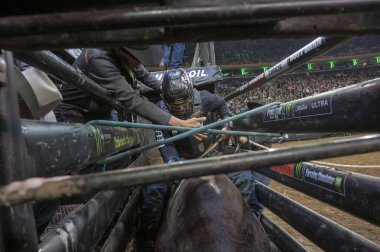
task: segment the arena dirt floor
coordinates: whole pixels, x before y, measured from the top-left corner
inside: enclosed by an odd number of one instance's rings
[[[377,226],[362,220],[343,211],[324,203],[281,184],[275,181],[271,181],[269,186],[279,192],[326,217],[376,243],[380,245],[380,227]],[[320,161],[338,164],[343,164],[353,166],[351,167],[342,167],[338,165],[335,168],[348,171],[365,174],[373,176],[380,177],[380,152],[373,152],[371,153],[319,160]],[[310,251],[323,251],[283,221],[268,210],[266,208],[265,212],[270,218],[281,226],[285,230],[294,237]],[[274,144],[272,148],[279,148],[298,145],[309,144],[332,141],[333,140],[346,138],[348,137],[336,137],[332,138],[325,138],[316,140],[294,141],[278,144]],[[361,166],[369,166],[367,165],[378,166],[377,168],[366,168]]]

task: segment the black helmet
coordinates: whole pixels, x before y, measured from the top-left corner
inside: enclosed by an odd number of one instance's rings
[[[190,118],[193,112],[193,86],[191,81],[185,70],[181,68],[166,71],[163,78],[162,89],[162,97],[168,108],[171,114],[181,119],[186,119]]]

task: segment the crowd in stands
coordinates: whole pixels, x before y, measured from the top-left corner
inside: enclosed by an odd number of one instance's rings
[[[370,68],[363,68],[323,72],[314,72],[299,74],[289,74],[278,78],[270,82],[259,88],[253,90],[228,102],[230,109],[233,113],[239,113],[247,109],[247,102],[258,102],[264,104],[275,102],[286,102],[317,94],[343,87],[349,85],[380,77],[380,67],[372,67]],[[223,97],[231,93],[238,87],[250,81],[253,78],[225,78],[216,91]]]
[[[264,39],[222,42],[215,42],[215,48],[216,64],[221,65],[247,64],[258,63],[266,63],[277,62],[285,58],[306,45],[315,39],[315,37],[309,38],[287,39]],[[375,53],[380,52],[380,36],[374,36],[364,36],[355,38],[320,56],[320,57],[349,56],[353,55]],[[194,43],[188,43],[185,53],[186,57],[192,59],[193,57],[195,45]]]

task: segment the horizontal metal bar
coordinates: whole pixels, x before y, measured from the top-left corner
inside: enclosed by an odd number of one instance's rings
[[[239,130],[290,133],[306,133],[321,132],[325,133],[340,132],[380,132],[380,114],[378,110],[380,107],[380,79],[372,80],[331,91],[281,104],[276,108],[268,109],[261,113],[252,114],[249,118],[237,121],[234,125],[234,129]]]
[[[235,22],[231,22],[224,24],[219,22],[208,24],[198,24],[174,27],[133,28],[127,29],[116,29],[100,31],[89,31],[58,33],[0,38],[0,47],[12,50],[34,50],[83,47],[89,48],[96,47],[119,47],[127,45],[152,44],[172,43],[181,41],[186,42],[198,42],[207,41],[252,39],[274,37],[288,37],[313,36],[353,36],[373,34],[380,34],[380,28],[377,24],[378,13],[350,13],[288,18],[281,20],[271,19]],[[228,33],[224,32],[228,29]]]
[[[141,1],[137,0],[129,0],[126,4],[126,0],[110,0],[106,1],[94,0],[83,0],[79,1],[75,0],[66,0],[65,2],[61,2],[54,0],[33,0],[32,2],[28,0],[19,0],[18,3],[10,1],[0,9],[0,16],[21,15],[30,14],[37,15],[43,13],[54,13],[68,11],[88,10],[89,9],[93,10],[100,9],[108,8],[122,5],[124,7],[127,5],[135,6],[137,4],[141,5]],[[144,4],[155,5],[153,4],[159,5],[158,1],[152,0],[144,0]]]
[[[278,2],[251,4],[232,4],[227,7],[223,5],[218,6],[180,7],[162,7],[145,9],[139,8],[120,8],[104,10],[65,13],[45,14],[30,16],[20,16],[0,18],[0,36],[4,38],[11,35],[16,36],[32,34],[43,34],[55,32],[64,32],[83,31],[149,27],[198,24],[213,22],[222,23],[240,20],[244,20],[274,18],[278,19],[286,17],[306,16],[320,14],[330,14],[360,12],[372,12],[380,10],[380,2],[376,0],[364,0],[360,1],[346,0],[326,1],[295,1],[286,3]]]
[[[366,220],[376,225],[380,225],[380,217],[379,213],[380,205],[380,178],[349,172],[336,170],[331,168],[306,162],[298,163],[272,167],[268,169],[261,168],[256,171],[310,196],[314,197]]]
[[[186,132],[194,129],[192,128],[188,128],[172,126],[164,125],[151,124],[147,124],[127,122],[123,122],[104,120],[94,120],[87,123],[88,124],[93,125],[112,126],[117,127],[140,128],[149,129],[162,130],[173,131]],[[274,133],[252,132],[244,131],[222,130],[209,129],[204,131],[208,133],[219,134],[233,135],[248,136],[263,136],[278,137],[282,134]]]
[[[35,176],[41,176],[41,177],[66,174],[77,171],[82,168],[87,164],[93,163],[100,158],[103,158],[107,156],[142,144],[141,134],[141,130],[137,129],[130,129],[118,127],[96,126],[81,124],[57,123],[26,120],[22,120],[22,124],[23,134],[26,140],[26,148],[28,153],[29,159],[26,165],[30,169],[33,165],[37,168]]]
[[[260,203],[261,203],[305,236],[316,244],[325,251],[350,251],[354,250],[359,251],[380,251],[380,246],[369,240],[361,236],[315,212],[286,197],[264,185],[257,181],[256,187],[256,191],[258,195]]]
[[[380,135],[373,135],[355,138],[314,145],[307,145],[277,149],[269,151],[261,151],[214,157],[162,165],[155,165],[147,167],[141,167],[130,171],[126,170],[121,170],[77,176],[65,176],[50,178],[31,178],[24,181],[14,182],[0,188],[0,206],[9,206],[15,204],[33,200],[53,199],[68,195],[75,195],[104,190],[121,188],[163,181],[169,181],[178,179],[250,169],[255,169],[293,162],[296,162],[355,154],[363,153],[380,150]]]

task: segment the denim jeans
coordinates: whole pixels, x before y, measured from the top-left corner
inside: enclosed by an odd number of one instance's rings
[[[185,47],[185,43],[176,43],[172,44],[165,44],[164,46],[164,50],[163,63],[168,66],[168,68],[172,69],[181,67],[184,54]]]

